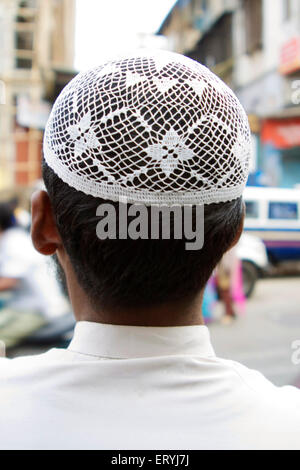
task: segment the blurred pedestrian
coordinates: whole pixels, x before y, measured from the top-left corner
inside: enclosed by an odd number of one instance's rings
[[[30,213],[22,207],[21,206],[19,202],[18,198],[14,198],[13,203],[14,211],[14,215],[16,219],[18,226],[22,227],[25,231],[30,231],[31,219]]]
[[[222,303],[224,307],[224,312],[223,316],[221,320],[223,324],[230,324],[236,317],[232,293],[232,289],[233,275],[235,271],[236,267],[237,260],[235,248],[231,248],[223,257],[218,265],[216,269],[216,277],[219,296]]]
[[[0,296],[1,300],[0,313],[0,340],[4,341],[7,348],[15,346],[30,334],[47,324],[49,320],[65,313],[69,310],[69,306],[61,291],[55,278],[50,272],[46,258],[36,252],[33,247],[29,233],[18,226],[14,212],[15,208],[13,203],[0,203]]]
[[[214,319],[213,315],[213,311],[216,304],[217,300],[216,281],[214,276],[211,276],[206,285],[203,296],[202,309],[203,318],[204,318],[206,324],[207,324],[211,323]]]
[[[237,316],[244,314],[246,309],[246,296],[244,290],[243,282],[242,261],[237,255],[236,257],[235,264],[232,275],[231,293],[235,310]],[[236,250],[236,256],[237,254],[237,250]]]

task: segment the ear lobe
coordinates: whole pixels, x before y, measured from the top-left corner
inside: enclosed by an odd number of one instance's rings
[[[33,194],[31,202],[32,216],[31,236],[33,244],[36,250],[42,254],[47,255],[53,255],[62,245],[61,239],[57,230],[52,210],[52,208],[48,194],[44,191],[38,191]]]

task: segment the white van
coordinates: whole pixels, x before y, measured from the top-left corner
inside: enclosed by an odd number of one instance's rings
[[[270,262],[275,264],[281,261],[296,260],[300,260],[300,189],[294,189],[270,188],[252,187],[246,187],[244,194],[244,199],[246,206],[245,231],[247,233],[259,237],[265,244]]]
[[[237,254],[242,263],[243,286],[243,290],[247,298],[250,297],[254,289],[257,280],[264,275],[268,268],[268,258],[266,249],[264,243],[257,237],[243,233],[237,246]]]

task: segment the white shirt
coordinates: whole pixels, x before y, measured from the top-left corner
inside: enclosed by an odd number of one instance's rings
[[[70,309],[69,305],[62,292],[53,272],[51,272],[47,257],[40,255],[33,247],[30,236],[27,232],[19,228],[11,228],[4,231],[0,236],[0,277],[14,278],[19,280],[19,286],[15,289],[7,307],[19,311],[36,311],[48,318],[52,318],[67,313]]]
[[[273,385],[260,374],[232,361],[217,358],[210,343],[209,332],[206,326],[174,327],[139,327],[106,325],[80,321],[76,326],[74,337],[67,349],[53,349],[42,355],[10,359],[0,358],[0,448],[6,449],[208,449],[300,449],[300,390],[290,386],[279,388]]]

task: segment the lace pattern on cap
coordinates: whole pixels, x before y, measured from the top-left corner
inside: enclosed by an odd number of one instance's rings
[[[246,183],[251,153],[251,136],[247,117],[244,110],[233,92],[217,77],[205,67],[192,60],[177,54],[162,51],[153,53],[143,50],[137,55],[113,61],[76,76],[63,90],[54,105],[46,127],[44,138],[44,156],[47,163],[64,182],[77,189],[93,196],[116,201],[126,198],[130,202],[150,204],[191,204],[223,202],[237,198],[241,195]]]

